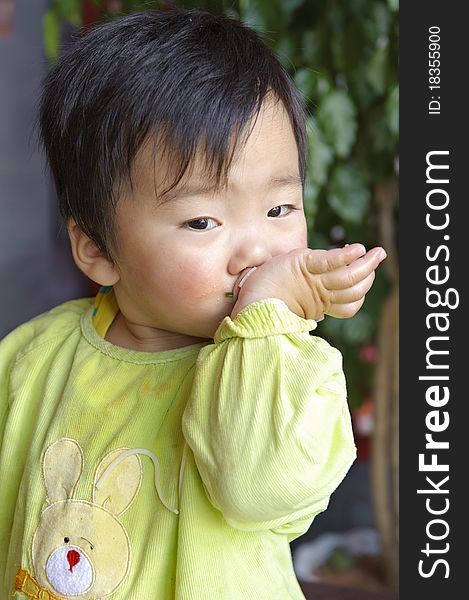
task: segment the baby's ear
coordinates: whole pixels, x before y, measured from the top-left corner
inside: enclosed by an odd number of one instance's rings
[[[98,247],[94,241],[84,232],[74,220],[70,218],[67,224],[67,228],[70,240],[73,257],[75,262],[78,267],[88,278],[102,286],[114,286],[119,280],[119,275],[113,262],[108,259]]]

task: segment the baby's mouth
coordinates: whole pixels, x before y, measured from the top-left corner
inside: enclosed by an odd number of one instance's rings
[[[231,293],[229,292],[226,294],[233,298],[235,302],[236,302],[240,289],[243,285],[248,277],[255,271],[257,267],[253,266],[254,267],[247,267],[241,272],[236,280]]]

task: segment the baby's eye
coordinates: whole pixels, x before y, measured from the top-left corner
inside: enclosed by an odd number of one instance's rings
[[[69,537],[64,537],[64,543],[68,543],[70,541]]]
[[[269,211],[268,216],[273,217],[279,217],[284,216],[288,214],[293,210],[299,210],[293,205],[288,204],[286,205],[281,205],[273,208]]]
[[[214,219],[204,217],[188,221],[183,225],[189,229],[203,231],[212,229],[218,225]],[[215,225],[209,226],[210,223]]]

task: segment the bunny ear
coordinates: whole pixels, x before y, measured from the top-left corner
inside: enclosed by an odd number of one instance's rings
[[[129,508],[136,496],[140,488],[142,477],[142,468],[140,458],[135,454],[128,455],[123,454],[129,449],[121,448],[109,452],[101,461],[96,470],[93,487],[93,502],[103,506],[117,516],[121,515]]]
[[[74,440],[65,438],[61,438],[49,446],[44,453],[43,462],[43,472],[46,490],[49,503],[53,503],[59,500],[69,499],[74,496],[75,489],[81,475],[83,467],[83,453],[78,443]]]

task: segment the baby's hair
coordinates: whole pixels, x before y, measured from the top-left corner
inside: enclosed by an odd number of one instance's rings
[[[300,178],[305,179],[306,141],[302,99],[288,74],[273,53],[253,30],[234,19],[198,11],[178,8],[166,12],[152,11],[132,14],[101,25],[75,40],[59,59],[45,79],[39,114],[40,135],[55,181],[61,213],[66,220],[71,217],[110,259],[115,242],[114,219],[120,190],[123,184],[132,182],[132,171],[136,154],[148,140],[154,140],[155,168],[158,168],[158,151],[167,158],[172,173],[170,185],[162,192],[162,197],[173,189],[192,165],[197,149],[202,148],[207,176],[216,188],[225,185],[235,151],[245,143],[266,97],[281,102],[288,114],[298,148]]]

